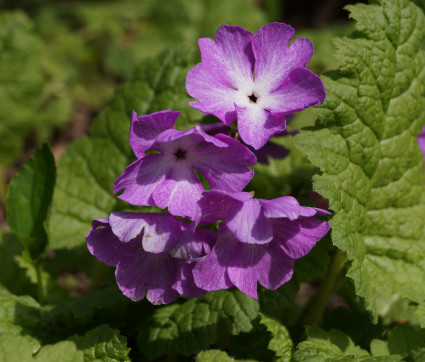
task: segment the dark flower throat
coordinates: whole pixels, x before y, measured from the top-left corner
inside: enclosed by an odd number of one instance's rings
[[[251,103],[256,103],[257,99],[258,99],[256,95],[254,93],[252,94],[248,97]]]
[[[179,149],[178,150],[175,154],[176,158],[179,159],[184,159],[185,157],[186,151],[181,151],[183,150]]]

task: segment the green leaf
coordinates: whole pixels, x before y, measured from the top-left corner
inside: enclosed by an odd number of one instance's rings
[[[44,251],[48,242],[44,223],[46,219],[48,211],[52,198],[55,183],[56,173],[55,161],[48,145],[44,144],[27,162],[13,178],[8,188],[7,209],[7,218],[10,229],[18,235],[33,260],[37,260]]]
[[[131,302],[127,298],[123,296],[121,291],[116,287],[109,287],[89,294],[79,299],[68,300],[61,303],[51,309],[46,311],[43,315],[43,324],[48,326],[57,323],[62,323],[65,321],[70,321],[75,322],[78,320],[84,320],[87,318],[93,317],[100,312],[104,314],[104,309],[126,310]]]
[[[413,351],[412,352],[412,361],[415,362],[421,362],[425,360],[425,347],[424,347],[417,349]]]
[[[254,360],[237,360],[229,356],[226,352],[219,350],[206,350],[208,351],[203,351],[196,356],[196,362],[254,362]]]
[[[330,209],[336,213],[330,222],[333,243],[347,255],[350,265],[347,275],[353,279],[357,294],[365,299],[367,307],[377,320],[376,296],[378,292],[388,296],[396,293],[419,303],[425,299],[425,245],[423,241],[425,237],[425,177],[423,156],[417,144],[417,137],[425,122],[425,86],[425,56],[421,46],[425,31],[424,15],[421,10],[407,0],[382,0],[373,5],[360,4],[348,7],[353,18],[357,20],[357,30],[351,38],[336,39],[337,57],[342,65],[340,71],[328,73],[323,79],[327,93],[327,99],[319,109],[320,122],[314,130],[303,131],[295,139],[298,148],[306,154],[312,163],[320,168],[321,174],[314,177],[314,190],[330,201]]]
[[[175,304],[159,308],[154,314],[149,328],[145,328],[138,334],[138,344],[141,351],[151,358],[157,358],[173,349],[185,355],[199,352],[227,334],[237,335],[242,332],[250,332],[253,328],[252,322],[258,315],[258,303],[237,290],[223,290],[216,292],[211,292],[200,298],[189,300],[180,305]]]
[[[226,352],[218,350],[206,350],[208,351],[203,351],[197,355],[196,360],[196,362],[221,362],[219,361],[228,362],[233,362],[236,360],[235,359],[229,356]]]
[[[19,335],[15,335],[3,333],[0,333],[0,361],[5,362],[25,362],[33,360],[32,355],[34,351],[33,347],[29,341],[24,337]]]
[[[332,361],[353,360],[366,361],[400,361],[400,356],[396,356],[376,357],[370,356],[368,352],[355,345],[349,337],[340,331],[334,330],[327,332],[317,327],[307,327],[306,331],[308,336],[308,339],[298,345],[297,350],[294,354],[294,360],[306,362],[307,361],[315,362]]]
[[[292,352],[293,348],[293,343],[291,339],[288,331],[285,326],[273,319],[268,317],[263,314],[260,314],[260,322],[267,327],[267,331],[271,333],[272,337],[269,344],[269,349],[275,352],[276,356],[275,361],[282,362],[287,362],[291,361]]]
[[[408,325],[400,325],[391,330],[388,334],[387,341],[377,340],[373,340],[371,344],[371,350],[374,356],[399,355],[410,360],[412,357],[412,351],[425,345],[425,330],[418,330]]]
[[[123,208],[123,204],[112,192],[114,181],[134,158],[128,142],[131,113],[134,108],[138,114],[146,114],[165,109],[174,109],[182,111],[175,125],[180,128],[186,128],[194,123],[198,112],[188,105],[190,99],[185,90],[185,75],[192,65],[192,54],[190,49],[180,47],[168,50],[157,57],[143,61],[137,69],[131,82],[124,84],[117,92],[110,105],[103,110],[95,120],[91,129],[91,136],[79,139],[68,147],[58,167],[58,180],[53,199],[52,213],[49,223],[49,233],[52,248],[70,248],[83,244],[85,236],[90,229],[92,219],[107,217],[111,211]]]
[[[35,361],[44,362],[84,362],[84,356],[82,352],[78,351],[74,343],[69,341],[63,341],[53,345],[48,345],[41,347],[33,357],[34,351],[31,350],[31,344],[23,337],[19,335],[15,336],[8,334],[0,334],[0,361],[9,362],[31,362]]]
[[[130,361],[128,355],[130,350],[127,346],[127,338],[119,334],[119,330],[111,328],[106,325],[102,325],[89,331],[83,336],[76,336],[69,338],[76,343],[78,349],[83,351],[85,361],[91,361],[100,360],[105,362],[126,361]]]
[[[45,362],[55,362],[59,361],[64,362],[81,362],[86,361],[82,352],[77,350],[75,344],[69,341],[63,341],[53,345],[49,345],[43,346],[40,350],[35,356],[34,361]]]
[[[36,352],[40,347],[40,343],[37,337],[40,329],[40,306],[35,300],[27,296],[18,297],[10,293],[7,289],[0,285],[0,334],[9,334],[13,336],[17,336],[22,335],[29,344],[31,346],[32,352]]]
[[[22,245],[16,235],[12,233],[5,233],[0,236],[0,262],[1,268],[0,279],[0,283],[4,286],[11,292],[18,295],[23,294],[28,294],[32,296],[37,296],[37,288],[35,284],[34,286],[26,274],[26,270],[20,264],[18,259],[24,250]]]

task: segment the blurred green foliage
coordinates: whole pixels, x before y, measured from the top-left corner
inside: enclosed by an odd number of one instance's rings
[[[0,14],[0,139],[0,164],[9,164],[21,155],[23,145],[26,138],[33,132],[34,142],[38,143],[48,138],[55,127],[61,125],[68,120],[71,112],[71,100],[64,91],[65,85],[61,70],[57,68],[48,47],[34,31],[34,25],[26,15],[20,12]]]

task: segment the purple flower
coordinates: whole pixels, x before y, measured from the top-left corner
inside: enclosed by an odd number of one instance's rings
[[[133,111],[130,135],[130,143],[138,160],[128,166],[122,175],[116,180],[113,192],[124,191],[119,198],[134,205],[149,206],[156,205],[161,208],[167,208],[171,214],[190,218],[194,218],[197,212],[197,202],[204,190],[194,171],[195,168],[207,181],[212,189],[217,189],[229,191],[240,191],[247,185],[253,175],[253,171],[248,166],[255,164],[256,159],[253,153],[237,141],[223,134],[212,136],[206,135],[198,125],[184,132],[172,129],[179,113],[175,111],[162,111],[140,117]],[[147,151],[156,153],[146,153]]]
[[[207,254],[210,250],[217,237],[217,232],[198,228],[195,232],[190,225],[167,214],[157,214],[121,212],[113,212],[108,219],[93,220],[92,229],[87,235],[86,240],[90,253],[103,263],[116,267],[115,274],[118,286],[125,296],[135,301],[143,299],[146,293],[146,297],[152,304],[168,304],[182,294],[191,297],[198,297],[206,292],[196,286],[193,281],[192,270],[195,264],[194,258],[198,258]]]
[[[285,116],[322,103],[326,95],[323,84],[319,77],[305,68],[313,54],[313,46],[310,40],[301,37],[288,45],[295,32],[293,28],[283,23],[272,23],[260,28],[255,35],[238,26],[223,25],[218,30],[215,37],[216,42],[209,38],[198,39],[202,62],[190,70],[187,76],[186,87],[189,94],[200,102],[189,103],[195,108],[206,114],[213,114],[227,125],[231,125],[236,117],[238,120],[238,130],[243,141],[257,149],[261,148],[271,136],[284,130],[286,126]]]
[[[219,235],[217,243],[211,252],[194,267],[193,274],[195,283],[198,287],[210,291],[228,288],[234,286],[250,297],[257,299],[257,281],[267,289],[275,290],[290,279],[293,273],[294,260],[305,256],[312,248],[328,231],[329,227],[327,222],[317,220],[313,215],[320,214],[329,214],[324,210],[300,206],[294,197],[282,197],[270,200],[256,199],[251,198],[251,194],[242,192],[230,194],[222,191],[211,191],[204,192],[203,196],[199,202],[202,212],[201,216],[197,222],[206,224],[219,220],[226,220],[219,227]]]

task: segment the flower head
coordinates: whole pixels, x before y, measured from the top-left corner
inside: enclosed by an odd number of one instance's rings
[[[253,171],[248,166],[255,164],[256,159],[253,153],[237,141],[225,135],[221,134],[210,136],[203,132],[199,125],[186,131],[180,131],[173,129],[174,123],[180,112],[172,111],[163,111],[140,117],[133,111],[132,122],[130,133],[130,144],[138,159],[128,167],[120,177],[115,181],[114,193],[124,189],[123,193],[118,197],[134,205],[149,206],[156,205],[161,208],[167,207],[171,214],[190,218],[194,218],[197,212],[197,202],[204,190],[194,171],[194,169],[204,176],[211,188],[230,191],[240,191],[247,185],[253,175]],[[155,153],[146,154],[147,150]]]
[[[219,227],[219,237],[217,243],[211,252],[205,258],[198,262],[193,271],[195,283],[198,287],[209,291],[228,288],[234,285],[245,294],[257,299],[257,281],[267,289],[275,290],[292,277],[294,260],[306,255],[312,248],[328,231],[329,227],[327,222],[317,220],[313,215],[320,214],[327,214],[324,210],[300,206],[294,197],[281,197],[273,200],[253,199],[249,193],[235,193],[231,194],[221,191],[206,191],[199,202],[202,212],[199,223],[210,223],[217,220],[226,220]]]
[[[110,215],[109,219],[94,220],[92,224],[92,230],[87,234],[86,239],[89,251],[99,260],[108,265],[116,267],[115,276],[119,287],[125,296],[135,301],[146,298],[154,304],[167,304],[183,294],[189,297],[198,297],[206,292],[194,284],[192,274],[195,259],[206,255],[210,250],[217,237],[216,232],[210,230],[200,229],[195,231],[187,224],[170,215],[162,214],[147,214],[124,212],[115,212]]]
[[[313,45],[309,39],[299,38],[288,45],[295,32],[293,28],[283,23],[271,23],[261,28],[254,34],[238,26],[222,25],[215,34],[216,42],[209,38],[198,39],[201,53],[201,62],[189,71],[186,82],[186,88],[189,94],[200,102],[189,103],[195,108],[207,114],[213,114],[227,125],[231,125],[236,117],[238,121],[238,130],[243,141],[257,149],[261,148],[271,136],[284,130],[286,126],[285,116],[322,103],[326,95],[323,84],[319,77],[305,68],[313,54]]]

